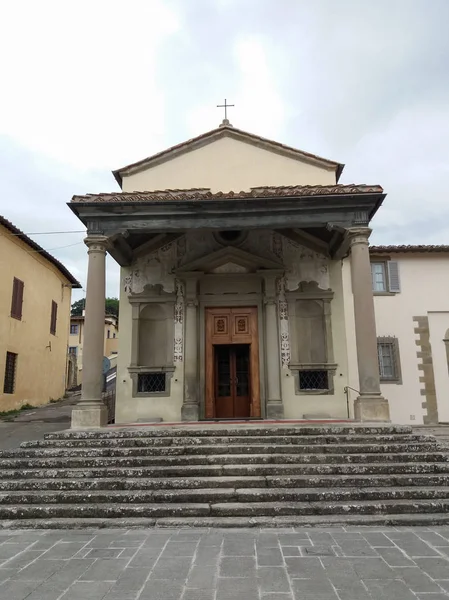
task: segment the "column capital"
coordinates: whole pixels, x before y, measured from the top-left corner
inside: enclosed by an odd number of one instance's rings
[[[88,252],[101,252],[106,253],[107,248],[109,240],[107,236],[93,234],[95,235],[88,235],[84,240],[84,242],[88,248]]]
[[[349,242],[351,248],[354,244],[364,244],[369,245],[369,238],[372,232],[372,229],[368,227],[351,227],[346,230],[345,236]]]

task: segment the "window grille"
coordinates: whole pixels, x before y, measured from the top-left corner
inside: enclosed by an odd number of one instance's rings
[[[166,376],[164,372],[156,372],[152,373],[142,373],[138,374],[138,393],[160,393],[166,391]]]
[[[385,337],[381,338],[378,338],[377,344],[380,380],[383,381],[399,381],[401,377],[400,373],[399,354],[399,347],[397,338],[391,337]]]
[[[328,381],[328,371],[324,370],[306,370],[302,371],[299,371],[299,389],[303,391],[308,390],[327,390],[329,386]]]
[[[5,373],[4,382],[4,390],[3,390],[5,394],[13,394],[15,390],[16,371],[17,363],[17,354],[9,352],[7,352],[6,355]]]

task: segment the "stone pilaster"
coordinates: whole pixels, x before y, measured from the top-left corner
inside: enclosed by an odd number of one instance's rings
[[[107,422],[107,409],[102,400],[103,376],[102,370],[104,351],[105,292],[105,266],[107,237],[99,235],[89,235],[85,240],[88,250],[88,268],[86,294],[84,331],[83,354],[83,375],[81,400],[72,411],[71,428],[80,429],[106,426]]]
[[[388,401],[381,395],[375,318],[369,250],[369,237],[371,233],[371,229],[367,227],[350,228],[347,232],[350,241],[351,257],[352,289],[353,294],[358,367],[359,375],[359,388],[360,396],[355,400],[354,409],[355,419],[362,421],[375,421],[388,422],[390,418]]]
[[[277,308],[276,283],[279,273],[271,273],[269,274],[264,274],[264,285],[265,289],[264,300],[265,332],[266,338],[265,345],[267,380],[267,402],[266,417],[269,419],[282,419],[284,416],[284,408],[281,393],[280,370],[280,349]]]
[[[199,273],[184,274],[185,286],[185,314],[184,359],[184,399],[181,411],[181,417],[183,421],[197,421],[199,418],[199,388],[198,365],[198,304],[197,291],[198,279]]]

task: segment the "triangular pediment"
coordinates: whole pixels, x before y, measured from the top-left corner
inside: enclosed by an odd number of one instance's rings
[[[200,271],[206,273],[224,273],[228,272],[239,273],[248,273],[255,272],[259,270],[276,269],[283,269],[282,263],[274,260],[265,258],[243,250],[233,247],[226,247],[221,249],[190,262],[182,266],[178,271],[180,273],[185,272]]]
[[[345,165],[316,155],[236,128],[230,125],[224,125],[162,151],[149,157],[113,171],[113,175],[122,188],[123,179],[134,175],[178,158],[184,155],[201,149],[226,139],[233,140],[241,145],[246,145],[302,163],[306,163],[315,167],[334,172],[334,184],[338,180]]]

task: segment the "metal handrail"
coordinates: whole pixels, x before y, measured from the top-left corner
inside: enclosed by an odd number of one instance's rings
[[[354,391],[360,395],[361,392],[358,390],[350,386],[345,386],[344,389],[344,393],[346,394],[347,412],[348,420],[350,417],[349,398],[349,390],[353,390]]]

